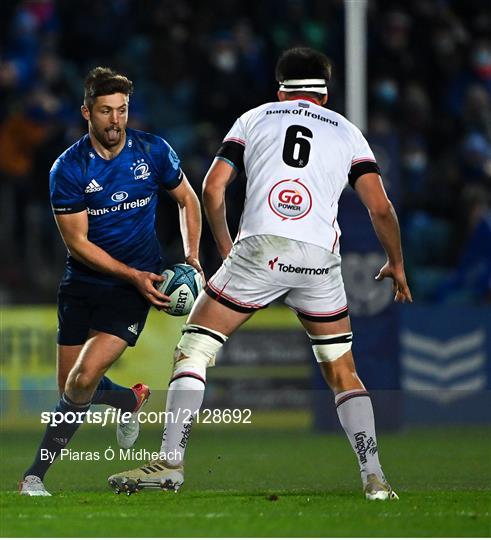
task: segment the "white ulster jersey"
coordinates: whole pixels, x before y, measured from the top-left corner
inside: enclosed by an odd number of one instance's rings
[[[296,99],[280,102],[268,103],[248,111],[238,118],[224,140],[217,157],[228,162],[239,170],[244,169],[247,179],[245,204],[237,239],[264,234],[275,235],[315,244],[338,254],[340,230],[337,221],[338,201],[349,180],[352,186],[358,177],[368,172],[379,172],[373,153],[359,129],[341,115],[305,99]]]

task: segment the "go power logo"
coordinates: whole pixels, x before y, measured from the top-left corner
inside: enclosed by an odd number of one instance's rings
[[[294,266],[290,264],[287,265],[280,262],[278,256],[273,259],[269,260],[268,265],[271,270],[275,270],[276,263],[278,263],[277,270],[281,272],[288,273],[292,273],[308,275],[327,275],[330,269],[326,267],[322,268],[304,267]]]
[[[310,193],[306,186],[300,182],[298,178],[296,179],[286,179],[276,183],[270,191],[268,199],[269,205],[272,211],[283,220],[297,220],[303,218],[310,212],[312,205],[312,198]]]

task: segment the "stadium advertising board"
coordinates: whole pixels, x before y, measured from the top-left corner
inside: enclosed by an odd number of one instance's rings
[[[310,379],[314,362],[308,340],[291,310],[278,306],[256,314],[227,344],[219,355],[216,364],[210,374],[205,406],[222,408],[253,407],[255,411],[287,410],[300,412],[301,423],[305,423],[310,410]],[[0,386],[2,390],[2,422],[4,426],[16,426],[23,423],[39,422],[39,410],[51,410],[57,394],[55,373],[56,361],[56,308],[52,306],[3,307]],[[110,369],[117,383],[131,385],[136,381],[149,381],[154,393],[149,403],[150,410],[162,409],[171,372],[174,347],[179,338],[184,318],[172,317],[152,309],[137,347],[127,349],[124,354]]]
[[[429,423],[476,423],[489,422],[491,418],[490,408],[491,386],[491,310],[486,307],[426,306],[415,306],[402,310],[401,355],[401,386],[404,392],[404,414],[408,422]]]

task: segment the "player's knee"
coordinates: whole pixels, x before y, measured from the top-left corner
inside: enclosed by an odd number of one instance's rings
[[[206,371],[207,367],[214,367],[216,355],[228,337],[221,333],[199,325],[187,324],[183,326],[181,339],[176,347],[174,357],[174,363],[173,378],[184,372],[188,372],[195,373],[205,380]]]
[[[65,390],[75,390],[79,392],[87,392],[92,390],[97,383],[97,377],[86,371],[78,371],[70,373],[65,386]]]
[[[313,352],[318,363],[325,362],[334,362],[347,352],[351,350],[352,342],[352,331],[347,333],[327,335],[308,335],[311,341]]]

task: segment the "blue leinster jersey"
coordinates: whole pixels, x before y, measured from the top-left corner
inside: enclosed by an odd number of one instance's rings
[[[65,151],[55,162],[50,172],[50,187],[51,203],[55,214],[75,213],[87,210],[89,223],[88,239],[118,260],[140,270],[158,272],[160,264],[160,248],[155,229],[156,209],[159,189],[175,189],[183,179],[179,158],[167,142],[158,136],[127,128],[125,146],[118,156],[111,160],[102,159],[92,147],[88,134]],[[99,283],[116,284],[122,282],[117,278],[92,270],[69,255],[63,282],[78,280]]]

